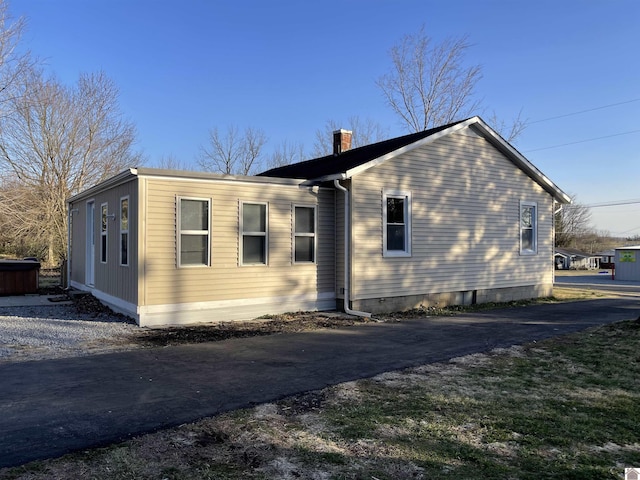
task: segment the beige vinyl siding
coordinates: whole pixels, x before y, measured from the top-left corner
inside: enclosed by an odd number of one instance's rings
[[[174,180],[149,177],[145,181],[146,196],[145,215],[145,297],[143,305],[178,304],[192,302],[203,302],[298,295],[313,295],[324,292],[335,292],[333,235],[334,227],[333,193],[331,189],[314,190],[297,187],[239,182]],[[211,199],[210,221],[211,225],[211,267],[200,266],[176,268],[176,197]],[[268,265],[239,266],[239,211],[241,202],[268,203]],[[318,264],[292,264],[292,205],[317,205],[320,197],[322,201],[318,208]]]
[[[552,283],[552,199],[541,187],[481,137],[461,133],[447,136],[376,166],[355,177],[353,182],[354,216],[353,224],[354,254],[352,299],[361,299],[543,284]],[[410,193],[412,197],[411,239],[412,243],[411,257],[383,257],[382,232],[382,199],[384,189]],[[538,254],[530,256],[520,256],[519,201],[538,202]]]

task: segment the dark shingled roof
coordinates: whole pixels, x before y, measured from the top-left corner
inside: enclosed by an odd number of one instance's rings
[[[268,170],[259,174],[261,176],[304,179],[310,180],[342,173],[399,149],[464,121],[452,123],[420,132],[399,137],[349,150],[336,155],[330,155],[289,165]]]

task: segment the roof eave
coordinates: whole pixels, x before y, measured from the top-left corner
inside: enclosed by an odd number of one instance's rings
[[[473,117],[465,121],[457,123],[448,128],[445,129],[421,139],[381,156],[364,163],[345,172],[346,178],[350,178],[380,164],[397,156],[411,151],[415,149],[436,141],[441,138],[457,131],[464,129],[473,123],[478,117]]]
[[[490,127],[479,117],[474,117],[470,127],[482,135],[498,149],[510,159],[531,178],[535,181],[557,201],[563,204],[571,204],[571,197],[561,189],[552,181],[530,162],[517,150]]]

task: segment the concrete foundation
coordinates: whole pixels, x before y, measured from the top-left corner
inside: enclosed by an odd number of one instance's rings
[[[404,311],[422,307],[442,307],[456,305],[469,305],[494,302],[498,303],[536,298],[548,297],[552,295],[553,284],[545,284],[514,287],[451,292],[429,293],[417,295],[353,300],[351,309],[369,312],[376,314]],[[342,303],[338,302],[338,308],[342,310]]]

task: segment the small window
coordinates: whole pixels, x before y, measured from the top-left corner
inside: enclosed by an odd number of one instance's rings
[[[383,192],[383,224],[384,222],[383,234],[384,256],[411,256],[411,197],[409,193],[395,192]]]
[[[129,197],[124,197],[120,199],[120,266],[128,266],[129,264],[128,254],[129,250]]]
[[[249,203],[241,203],[241,255],[242,265],[267,265],[268,240],[267,236],[268,224],[267,204]]]
[[[102,263],[107,263],[107,250],[108,228],[108,204],[104,202],[101,206],[101,233],[100,254]]]
[[[316,207],[294,206],[294,263],[313,263],[317,260],[315,258],[316,242]]]
[[[179,226],[178,239],[178,266],[210,266],[210,199],[184,198],[178,198],[178,218],[177,222]]]
[[[520,253],[524,255],[531,255],[537,253],[537,203],[521,202],[520,207]]]

